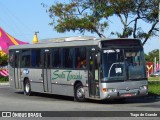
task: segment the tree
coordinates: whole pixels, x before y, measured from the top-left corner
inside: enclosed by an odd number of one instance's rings
[[[7,54],[5,55],[1,55],[0,53],[0,66],[6,66],[8,63],[8,55]]]
[[[49,24],[54,26],[54,28],[56,31],[61,33],[69,31],[80,31],[80,33],[84,34],[85,32],[86,31],[90,31],[89,32],[98,34],[99,37],[105,37],[105,34],[104,36],[103,32],[108,26],[108,22],[106,20],[109,16],[113,14],[113,10],[108,6],[108,2],[104,0],[71,0],[68,4],[64,3],[56,3],[49,8],[49,15],[52,20],[54,20]]]
[[[145,54],[146,61],[149,62],[154,62],[154,58],[156,57],[156,60],[159,61],[159,50],[157,49],[153,50],[152,51],[147,54],[149,55]]]
[[[159,0],[122,0],[123,1],[115,0],[113,1],[111,0],[111,5],[114,10],[114,14],[119,17],[120,20],[123,26],[123,30],[122,33],[114,32],[112,32],[112,34],[116,34],[119,37],[127,37],[131,36],[134,38],[141,38],[143,41],[143,46],[151,36],[156,36],[158,33],[158,8]],[[137,24],[140,22],[144,22],[149,29],[148,31],[143,30],[143,28],[139,25]]]
[[[57,2],[49,8],[49,15],[52,20],[54,20],[49,24],[54,26],[54,28],[57,32],[61,32],[61,33],[69,31],[79,31],[83,34],[87,31],[98,34],[99,37],[106,37],[103,33],[106,29],[108,27],[108,23],[109,19],[112,15],[116,15],[120,20],[123,26],[123,28],[122,33],[118,33],[116,30],[111,33],[121,38],[122,37],[127,37],[140,38],[143,40],[143,44],[145,44],[148,39],[152,36],[157,35],[158,27],[157,29],[158,17],[158,4],[159,0],[71,0],[70,2],[66,3],[59,3]],[[140,25],[139,27],[139,22],[145,22],[149,29],[148,31],[143,30],[143,29]]]

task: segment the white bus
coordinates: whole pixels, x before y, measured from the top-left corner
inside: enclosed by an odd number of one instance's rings
[[[33,92],[37,92],[55,94],[61,95],[72,96],[78,101],[84,101],[86,98],[99,100],[112,99],[119,99],[123,98],[140,96],[144,96],[148,94],[148,82],[146,74],[146,67],[143,49],[143,47],[140,40],[136,39],[108,39],[104,38],[98,39],[92,37],[82,36],[84,37],[79,37],[61,38],[46,40],[40,42],[36,44],[28,44],[24,45],[12,46],[9,49],[9,74],[10,86],[14,88],[23,90],[26,95],[29,95]]]

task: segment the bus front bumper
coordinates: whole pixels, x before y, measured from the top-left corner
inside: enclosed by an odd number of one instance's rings
[[[146,96],[148,94],[148,90],[142,89],[144,90],[138,89],[133,89],[128,91],[124,90],[120,90],[111,92],[104,92],[102,91],[101,95],[101,99],[113,99],[124,98],[135,97],[142,96]]]

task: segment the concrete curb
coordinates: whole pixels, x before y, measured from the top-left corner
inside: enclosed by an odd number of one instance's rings
[[[145,97],[147,99],[160,99],[160,96],[156,96],[150,95]]]
[[[7,85],[5,86],[10,85],[8,81],[7,83],[0,83],[0,85]]]

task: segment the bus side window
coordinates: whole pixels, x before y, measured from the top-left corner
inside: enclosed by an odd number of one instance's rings
[[[41,53],[40,49],[34,49],[36,50],[32,50],[32,61],[31,59],[32,63],[32,67],[37,67],[35,68],[40,67],[41,67]]]
[[[52,65],[54,68],[58,68],[61,67],[61,58],[60,49],[55,49],[53,50],[52,59]]]
[[[15,55],[15,68],[18,68],[18,58],[17,57],[19,56]]]
[[[75,53],[76,55],[75,54],[76,58],[76,68],[86,68],[86,48],[82,47],[83,48],[75,48]]]
[[[63,48],[63,67],[66,68],[73,68],[74,67],[73,64],[74,53],[74,49],[72,48]]]
[[[10,66],[12,66],[13,68],[14,64],[14,55],[13,51],[9,51],[9,62]]]
[[[24,68],[22,67],[26,68],[24,67],[30,67],[31,66],[30,57],[31,59],[31,54],[30,50],[23,50],[22,53],[22,58],[21,67]]]

